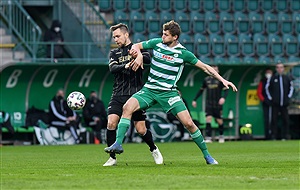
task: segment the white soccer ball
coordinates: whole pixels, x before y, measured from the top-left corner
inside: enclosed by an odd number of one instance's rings
[[[79,110],[83,108],[85,106],[86,100],[85,96],[80,92],[76,91],[75,91],[73,92],[72,92],[68,95],[67,100],[67,105],[73,110]]]

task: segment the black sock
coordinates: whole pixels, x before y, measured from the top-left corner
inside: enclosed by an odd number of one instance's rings
[[[156,149],[156,147],[153,140],[151,131],[147,130],[145,134],[142,136],[141,134],[141,138],[146,142],[149,147],[151,152]]]
[[[211,137],[212,133],[211,123],[206,123],[206,132],[205,136],[207,137]]]
[[[224,124],[220,124],[222,125],[219,125],[219,135],[223,135],[224,129]]]
[[[107,143],[108,147],[112,145],[116,140],[116,130],[111,130],[107,129]],[[115,153],[110,153],[110,157],[114,159],[116,159],[116,157]]]

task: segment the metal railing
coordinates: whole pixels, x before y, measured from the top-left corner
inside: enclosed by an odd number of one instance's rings
[[[42,33],[40,28],[34,21],[31,17],[18,1],[19,0],[1,0],[0,3],[0,10],[1,8],[0,14],[1,16],[7,24],[8,25],[8,29],[10,32],[15,34],[15,35],[22,44],[23,46],[28,52],[33,59],[35,59],[36,54],[38,46],[37,41],[38,43],[41,39]],[[28,43],[26,42],[33,42],[32,44]]]

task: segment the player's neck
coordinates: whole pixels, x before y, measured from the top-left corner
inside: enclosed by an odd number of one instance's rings
[[[179,44],[179,42],[177,40],[168,45],[168,47],[172,48]]]

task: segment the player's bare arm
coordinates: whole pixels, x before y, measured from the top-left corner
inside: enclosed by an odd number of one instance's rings
[[[137,53],[137,55],[136,59],[132,62],[131,67],[132,65],[132,70],[136,71],[140,66],[143,70],[143,56],[140,50],[143,49],[142,44],[140,43],[136,43],[138,44],[134,44],[131,49],[132,49],[132,51]]]
[[[204,63],[199,60],[198,61],[195,66],[201,69],[205,72],[211,76],[215,77],[217,79],[222,82],[224,86],[225,86],[228,90],[230,85],[235,93],[237,90],[236,86],[233,83],[226,80],[221,76],[210,66]]]

